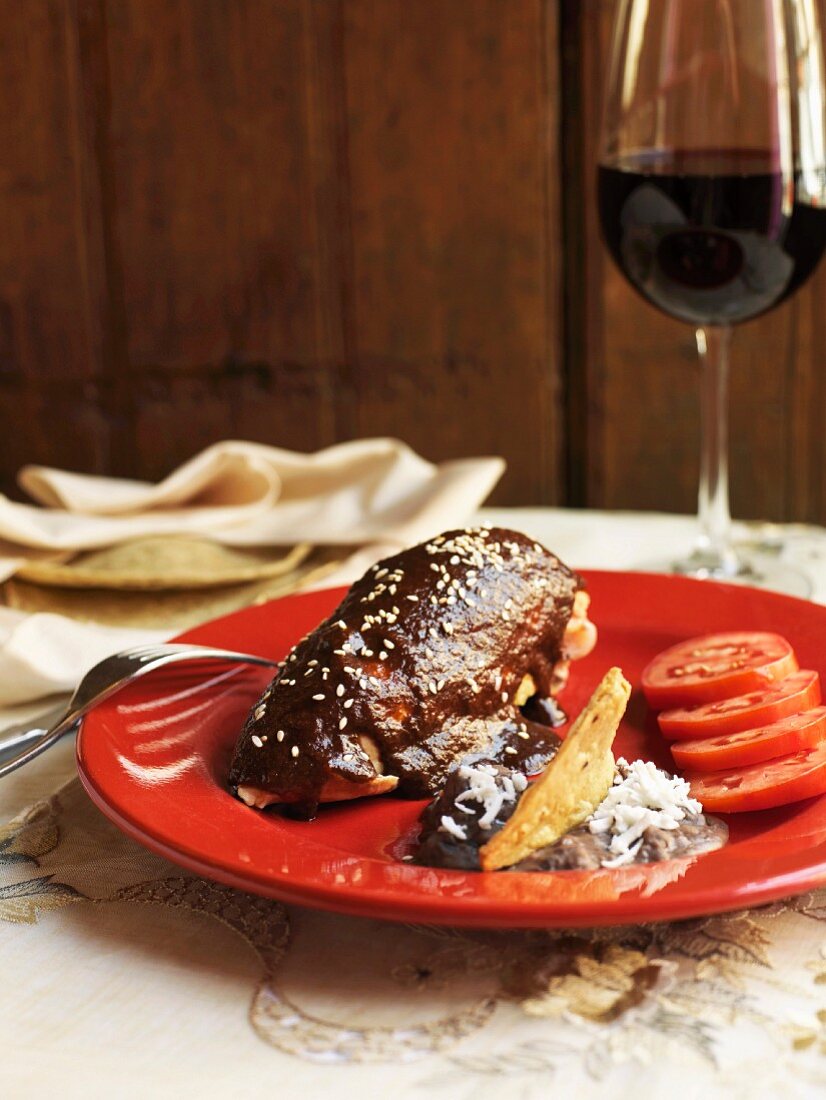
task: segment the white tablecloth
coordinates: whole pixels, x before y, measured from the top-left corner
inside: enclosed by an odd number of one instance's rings
[[[287,1097],[510,1098],[571,1097],[802,1098],[826,1095],[826,890],[758,910],[687,922],[601,932],[474,933],[416,928],[285,907],[194,878],[139,848],[101,818],[73,779],[72,745],[63,743],[0,785],[0,826],[0,1097],[217,1097],[271,1094]],[[546,543],[575,568],[621,568],[686,550],[695,529],[689,518],[541,510],[485,511],[485,519],[523,529]],[[826,602],[826,535],[803,532],[788,552],[816,576],[816,597]]]

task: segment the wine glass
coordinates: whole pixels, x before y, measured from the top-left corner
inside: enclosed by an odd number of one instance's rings
[[[599,216],[606,245],[624,276],[647,301],[694,327],[701,368],[701,450],[699,496],[699,535],[691,555],[665,565],[665,571],[753,584],[799,595],[811,594],[809,579],[774,556],[744,556],[731,545],[727,458],[728,367],[731,326],[771,310],[791,295],[811,275],[826,245],[826,144],[824,72],[817,0],[617,0],[598,173]]]

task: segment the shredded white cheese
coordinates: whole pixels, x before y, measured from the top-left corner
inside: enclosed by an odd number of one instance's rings
[[[688,814],[702,813],[702,803],[690,797],[688,782],[681,778],[669,776],[652,763],[638,760],[630,764],[620,757],[612,787],[589,821],[589,828],[592,833],[611,833],[610,850],[611,858],[601,862],[607,868],[622,866],[633,861],[643,841],[643,833],[651,826],[667,830],[676,829]]]
[[[466,813],[477,813],[476,809],[466,803],[479,803],[483,812],[479,819],[480,829],[490,829],[496,817],[504,804],[516,801],[520,793],[525,790],[527,783],[526,777],[518,772],[507,775],[499,775],[493,765],[462,765],[459,770],[459,777],[469,783],[469,787],[454,800],[457,808]]]
[[[460,825],[449,815],[443,815],[440,820],[439,830],[448,834],[461,841],[467,840],[467,836],[465,827]]]
[[[481,811],[478,822],[480,829],[489,830],[504,804],[517,801],[518,797],[527,787],[527,778],[519,773],[499,775],[495,766],[488,764],[459,766],[459,777],[468,783],[468,787],[454,800],[457,811],[466,815],[475,815]],[[449,815],[443,815],[438,829],[460,840],[467,840],[466,828]]]

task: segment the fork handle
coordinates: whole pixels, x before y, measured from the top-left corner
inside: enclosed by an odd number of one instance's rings
[[[52,728],[36,728],[15,734],[0,743],[0,778],[22,766],[39,755],[66,734],[76,729],[81,719],[71,714]]]

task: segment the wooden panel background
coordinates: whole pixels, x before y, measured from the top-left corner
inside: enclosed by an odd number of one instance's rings
[[[594,215],[593,175],[611,0],[26,0],[0,0],[0,479],[7,492],[24,461],[154,479],[216,438],[243,437],[306,450],[365,434],[397,434],[433,460],[475,453],[503,453],[510,467],[495,496],[499,502],[693,510],[695,493],[697,393],[693,334],[637,299],[605,258]],[[825,268],[791,303],[738,331],[734,350],[733,503],[738,514],[826,521],[824,478]]]

